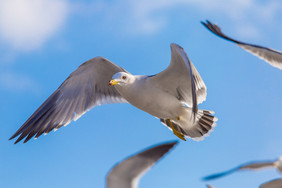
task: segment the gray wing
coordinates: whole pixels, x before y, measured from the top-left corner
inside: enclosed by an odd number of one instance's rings
[[[276,180],[272,180],[261,185],[260,186],[259,188],[281,188],[282,186],[282,179],[274,179]]]
[[[215,187],[209,184],[205,185],[208,187],[206,188],[215,188]]]
[[[264,168],[274,167],[274,162],[272,161],[268,161],[270,162],[254,162],[244,165],[243,165],[238,169],[243,170],[247,169],[250,170],[258,170]]]
[[[170,143],[162,144],[146,150],[131,157],[123,161],[115,166],[114,167],[110,172],[107,177],[107,188],[137,188],[140,179],[142,175],[146,173],[152,166],[170,150],[178,142],[172,142]]]
[[[271,65],[277,68],[282,69],[282,52],[269,48],[264,47],[262,46],[245,43],[231,38],[225,35],[217,25],[212,23],[208,21],[205,22],[207,23],[201,22],[201,23],[214,34],[229,41],[235,42],[237,45],[247,51],[269,63]]]
[[[160,73],[151,77],[150,78],[153,83],[157,86],[164,90],[173,95],[186,104],[194,109],[194,114],[197,110],[197,105],[203,102],[206,98],[206,86],[198,72],[194,66],[189,59],[186,53],[183,48],[176,44],[171,44],[171,61],[169,67]]]
[[[224,172],[219,173],[210,175],[203,178],[204,182],[205,181],[216,179],[230,174],[239,170],[256,170],[269,167],[274,167],[274,162],[272,161],[270,162],[251,162],[247,164],[241,165],[239,166]]]
[[[116,103],[127,102],[120,95],[114,87],[109,87],[108,82],[115,73],[125,71],[124,69],[101,57],[96,57],[82,64],[73,72],[70,75],[52,95],[46,100],[16,132],[9,140],[19,136],[15,143],[16,143],[26,137],[24,143],[33,137],[37,138],[44,133],[46,134],[53,130],[56,130],[63,126],[69,124],[72,120],[76,120],[86,112],[95,106],[110,103]]]

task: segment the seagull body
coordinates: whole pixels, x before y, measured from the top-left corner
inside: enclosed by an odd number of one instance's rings
[[[282,158],[281,156],[278,160],[272,161],[254,162],[249,163],[244,165],[241,165],[230,170],[220,173],[210,175],[203,178],[203,180],[211,180],[222,177],[226,175],[228,175],[234,172],[244,170],[258,170],[266,168],[277,168],[280,173],[282,173]]]
[[[68,124],[73,120],[77,120],[83,114],[95,106],[110,103],[129,103],[138,108],[160,119],[162,123],[172,130],[174,134],[183,140],[185,140],[184,136],[197,140],[201,139],[209,133],[216,124],[217,118],[211,115],[214,112],[206,110],[198,110],[197,105],[206,99],[206,87],[201,77],[194,66],[190,61],[184,49],[176,44],[171,44],[171,62],[169,67],[160,73],[152,76],[133,75],[106,59],[101,57],[94,58],[84,63],[67,78],[62,84],[31,116],[10,139],[19,136],[15,143],[25,138],[24,143],[33,137],[37,138],[44,133],[46,134]]]
[[[212,23],[208,21],[205,23],[206,22],[202,22],[203,25],[213,33],[218,36],[227,40],[235,43],[240,47],[245,50],[254,55],[265,61],[271,65],[277,68],[282,69],[282,52],[269,48],[257,45],[250,44],[236,40],[227,36],[221,31],[220,27],[215,24]]]
[[[139,183],[140,178],[161,158],[174,147],[177,142],[172,142],[170,143],[162,144],[151,148],[137,154],[115,165],[108,175],[107,178],[107,188],[137,188]]]
[[[161,118],[175,119],[178,115],[182,115],[182,107],[184,108],[183,104],[173,96],[166,92],[158,88],[154,83],[150,82],[150,77],[144,76],[134,76],[127,73],[120,73],[124,76],[126,75],[128,79],[132,79],[132,83],[128,84],[125,86],[118,84],[115,86],[117,90],[129,103],[138,108],[156,117]],[[149,97],[143,97],[147,95]],[[142,90],[139,89],[142,88]]]

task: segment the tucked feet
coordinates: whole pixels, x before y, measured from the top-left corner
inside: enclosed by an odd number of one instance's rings
[[[170,120],[171,119],[167,119],[172,129],[174,134],[179,138],[182,140],[186,141],[186,140],[183,134],[177,131],[174,127]]]

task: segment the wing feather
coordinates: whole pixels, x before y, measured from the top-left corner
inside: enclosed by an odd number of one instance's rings
[[[46,134],[63,126],[65,126],[73,120],[76,120],[89,110],[95,106],[104,104],[122,102],[127,102],[118,92],[115,88],[108,86],[108,82],[116,72],[126,72],[124,69],[101,57],[96,57],[82,64],[73,72],[70,75],[52,95],[47,99],[15,133],[10,139],[12,139],[19,136],[15,143],[16,143],[26,137],[24,143],[33,137],[37,138],[44,133]]]
[[[282,69],[282,52],[269,48],[257,45],[245,43],[246,42],[242,42],[229,37],[222,32],[219,26],[210,22],[207,20],[205,24],[205,22],[201,22],[203,25],[213,33],[218,36],[227,40],[235,43],[240,47],[252,54],[256,56],[265,61],[271,65],[277,68]]]
[[[194,113],[197,109],[197,105],[203,102],[206,98],[206,87],[200,75],[194,66],[189,59],[186,53],[183,48],[176,44],[171,44],[171,61],[169,67],[160,73],[156,75],[149,77],[155,85],[159,87],[178,98],[180,100],[189,106],[195,108]]]
[[[110,172],[107,177],[107,188],[137,188],[139,181],[139,180],[143,174],[147,172],[153,165],[169,151],[174,147],[177,142],[172,142],[170,143],[162,144],[146,150],[135,155],[129,158],[114,166],[114,167]]]
[[[265,162],[252,162],[242,165],[239,166],[232,169],[228,170],[224,172],[214,174],[207,176],[203,178],[204,181],[216,179],[230,174],[239,170],[256,170],[269,167],[274,167],[274,162],[272,161],[267,161]]]

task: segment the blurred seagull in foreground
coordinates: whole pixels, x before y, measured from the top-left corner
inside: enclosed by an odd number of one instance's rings
[[[272,180],[261,185],[259,188],[282,188],[282,179],[274,179],[276,180]]]
[[[215,188],[215,187],[209,184],[205,185],[208,187],[206,188]]]
[[[94,106],[111,103],[129,103],[138,108],[160,119],[162,123],[172,130],[174,134],[183,140],[185,136],[195,140],[199,140],[208,135],[215,125],[217,118],[211,115],[214,112],[206,110],[198,110],[197,105],[206,99],[206,87],[201,77],[194,66],[190,61],[186,53],[183,48],[176,44],[171,44],[171,61],[169,67],[160,73],[152,76],[137,75],[133,75],[103,57],[96,57],[80,65],[61,85],[30,117],[16,132],[10,139],[19,136],[15,143],[25,138],[24,143],[33,137],[37,138],[44,133],[46,134],[68,124],[73,120],[75,121]],[[112,118],[114,113],[109,113]]]
[[[242,165],[241,165],[230,170],[224,172],[211,175],[207,176],[203,178],[204,181],[209,180],[211,180],[222,177],[226,175],[228,175],[239,170],[259,170],[265,168],[277,168],[281,174],[282,172],[282,158],[281,156],[278,160],[274,161],[268,161],[256,162],[252,162]]]
[[[271,65],[277,68],[282,69],[282,52],[272,49],[261,46],[250,44],[238,41],[225,35],[221,30],[220,27],[215,24],[212,23],[207,20],[205,24],[205,22],[201,22],[203,25],[213,33],[218,36],[232,42],[234,42],[240,47],[258,57],[269,63]]]
[[[115,166],[113,168],[110,172],[107,177],[107,188],[137,188],[139,183],[140,178],[161,158],[174,147],[177,142],[172,142],[170,143],[162,144],[151,148],[137,154],[121,162]]]

